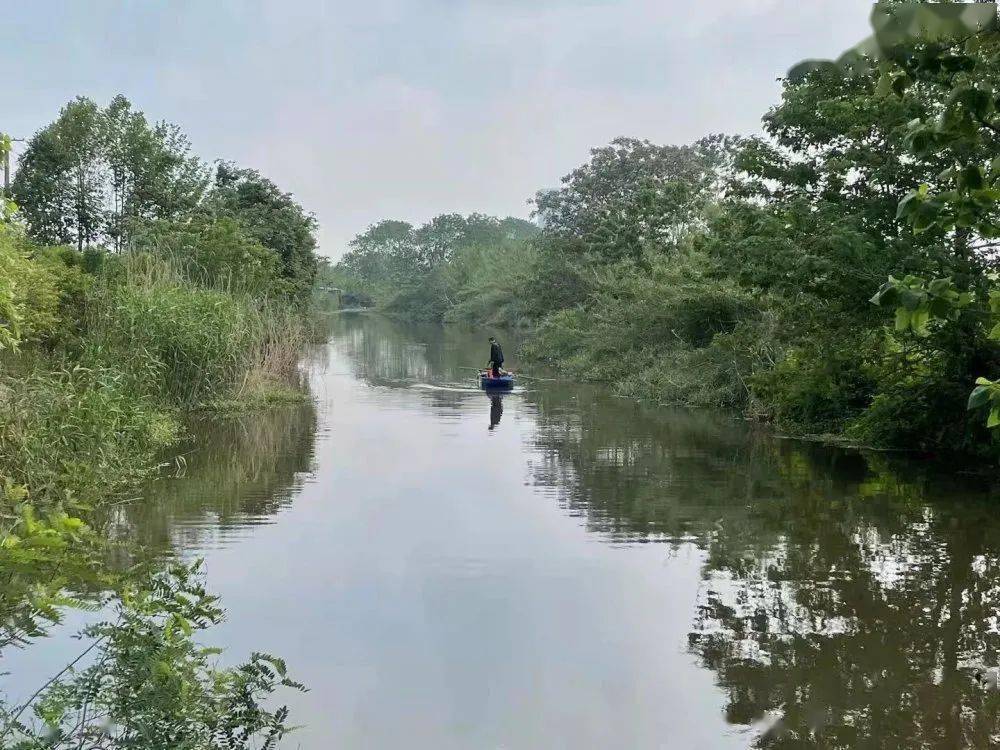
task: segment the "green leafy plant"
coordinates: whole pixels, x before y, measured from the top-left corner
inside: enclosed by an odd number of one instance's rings
[[[919,335],[926,335],[929,323],[934,320],[957,320],[963,310],[973,302],[974,296],[971,292],[960,292],[950,278],[935,279],[930,281],[909,274],[901,280],[891,276],[870,301],[877,306],[891,308],[895,310],[895,330],[900,331],[912,331]]]
[[[220,622],[223,615],[216,598],[205,591],[198,562],[188,566],[176,565],[141,582],[128,585],[109,603],[114,617],[85,629],[82,636],[90,642],[81,654],[20,705],[0,709],[0,744],[12,750],[35,750],[63,748],[107,748],[145,750],[274,748],[289,730],[287,707],[268,708],[265,703],[278,688],[305,689],[288,676],[286,664],[277,657],[255,652],[247,662],[232,668],[217,665],[220,650],[199,645],[194,635]]]

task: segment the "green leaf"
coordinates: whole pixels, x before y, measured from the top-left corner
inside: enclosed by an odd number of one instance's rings
[[[1000,408],[995,407],[990,411],[986,426],[991,429],[1000,426]]]
[[[923,303],[923,295],[910,289],[902,289],[899,293],[902,306],[911,311],[915,311]]]
[[[990,399],[990,390],[988,386],[982,385],[978,385],[971,393],[968,400],[967,409],[972,410],[980,408],[986,405]]]
[[[898,331],[905,331],[910,327],[911,315],[910,311],[903,307],[896,308],[895,319],[895,329]]]
[[[984,184],[984,178],[983,173],[980,167],[975,165],[969,165],[961,171],[958,184],[968,190],[977,190],[983,188]]]

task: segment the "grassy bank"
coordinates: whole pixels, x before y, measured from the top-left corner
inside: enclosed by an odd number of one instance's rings
[[[280,301],[225,291],[193,281],[171,260],[143,254],[122,257],[91,254],[92,270],[88,270],[81,254],[66,249],[55,253],[36,247],[9,227],[0,233],[0,247],[11,273],[6,277],[17,294],[9,297],[11,348],[6,358],[0,413],[0,462],[5,478],[29,488],[37,501],[95,503],[133,485],[155,468],[155,455],[179,436],[178,412],[284,399],[301,392],[297,362],[307,338],[302,314],[281,306]]]

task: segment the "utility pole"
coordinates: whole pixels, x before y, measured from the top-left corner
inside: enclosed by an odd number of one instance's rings
[[[25,139],[15,138],[11,138],[0,132],[0,147],[3,151],[3,157],[4,161],[3,168],[4,178],[3,185],[4,195],[9,197],[10,191],[10,162],[11,144],[15,142],[23,142]]]

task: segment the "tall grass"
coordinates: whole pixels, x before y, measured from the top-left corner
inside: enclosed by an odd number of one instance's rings
[[[56,502],[92,502],[111,495],[143,478],[154,465],[157,453],[178,436],[177,413],[206,405],[244,403],[250,399],[286,399],[299,384],[298,360],[308,336],[299,310],[285,307],[276,299],[262,299],[202,285],[189,278],[183,265],[145,254],[110,258],[85,295],[72,341],[52,350],[34,349],[17,372],[5,372],[0,389],[0,476],[30,488],[35,499]]]
[[[259,382],[297,383],[297,362],[307,336],[299,311],[283,307],[279,302],[195,284],[186,279],[183,267],[163,258],[140,254],[123,260],[115,276],[96,293],[89,311],[88,334],[82,360],[120,368],[130,377],[135,391],[176,407],[191,408],[222,399],[246,396],[248,389]]]
[[[132,393],[129,382],[121,372],[104,368],[90,369],[66,364],[53,371],[38,367],[25,377],[8,379],[0,389],[0,466],[5,479],[29,487],[35,499],[69,505],[92,504],[143,478],[153,468],[156,452],[174,440],[178,432],[178,423],[171,413]]]

